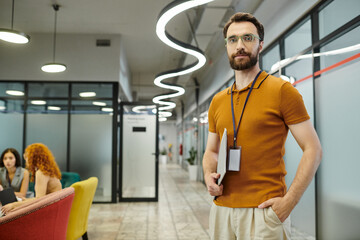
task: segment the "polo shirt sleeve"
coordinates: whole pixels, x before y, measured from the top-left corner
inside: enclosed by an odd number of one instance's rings
[[[208,120],[209,128],[209,132],[216,133],[216,129],[215,116],[215,105],[214,107],[215,103],[214,104],[215,100],[215,97],[214,97],[211,102],[210,105],[208,112]]]
[[[310,119],[310,118],[305,107],[303,99],[301,95],[295,87],[293,87],[291,83],[287,82],[282,85],[280,93],[280,110],[285,123],[288,125],[296,124],[304,121]]]

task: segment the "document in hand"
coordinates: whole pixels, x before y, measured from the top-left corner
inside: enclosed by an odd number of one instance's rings
[[[226,171],[227,150],[227,130],[225,127],[224,132],[221,141],[220,146],[218,158],[217,167],[217,173],[221,174],[220,175],[220,179],[219,177],[217,184],[220,185],[225,175]]]

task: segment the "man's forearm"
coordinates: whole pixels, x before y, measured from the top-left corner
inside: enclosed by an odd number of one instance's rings
[[[321,147],[307,150],[304,151],[301,159],[294,179],[290,187],[288,192],[286,193],[285,198],[294,206],[296,205],[307,188],[313,178],[320,163],[322,155]]]
[[[205,151],[203,159],[203,167],[204,175],[206,175],[212,173],[216,173],[217,167],[217,154],[209,151]]]

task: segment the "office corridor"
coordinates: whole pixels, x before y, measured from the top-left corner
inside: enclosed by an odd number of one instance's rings
[[[96,240],[128,239],[149,240],[157,239],[170,240],[202,240],[209,239],[208,230],[208,216],[212,199],[208,194],[205,187],[201,182],[189,182],[188,173],[175,163],[159,164],[160,173],[159,178],[159,202],[103,204],[93,204],[90,212],[88,230],[89,239]]]
[[[210,239],[208,232],[208,219],[210,208],[212,201],[212,197],[208,195],[206,188],[202,183],[198,182],[189,181],[188,172],[181,168],[178,164],[173,163],[159,164],[160,175],[159,176],[159,202],[142,202],[107,204],[93,204],[90,211],[88,227],[88,237],[92,240],[206,240]],[[292,227],[292,240],[314,240],[316,239]]]

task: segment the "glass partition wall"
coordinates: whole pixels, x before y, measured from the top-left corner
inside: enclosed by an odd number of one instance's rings
[[[99,181],[94,201],[99,202],[116,202],[116,180],[113,180],[116,175],[116,167],[117,117],[117,103],[118,83],[92,83],[44,82],[2,82],[0,85],[0,126],[3,136],[0,140],[1,151],[9,147],[15,147],[21,154],[27,145],[38,142],[44,143],[52,152],[62,172],[77,172],[83,180],[93,176],[97,177]]]
[[[23,152],[23,141],[24,111],[23,111],[25,102],[24,91],[25,87],[23,83],[15,82],[0,82],[0,129],[2,137],[0,139],[0,146],[1,152],[7,148],[14,148],[21,153]]]
[[[357,239],[360,235],[358,224],[360,217],[360,199],[357,184],[360,180],[356,170],[358,165],[358,152],[356,146],[360,141],[356,123],[360,120],[357,106],[360,101],[358,92],[360,87],[357,75],[360,53],[359,47],[360,37],[359,17],[360,1],[346,1],[334,0],[324,1],[313,9],[264,50],[259,59],[263,69],[292,83],[301,94],[311,119],[317,130],[323,149],[323,158],[316,177],[311,183],[291,215],[293,235],[302,239]],[[302,152],[290,132],[285,145],[286,152],[284,157],[287,171],[286,182],[289,187],[295,175]],[[292,61],[283,61],[282,66],[277,66],[280,59],[292,59]]]

